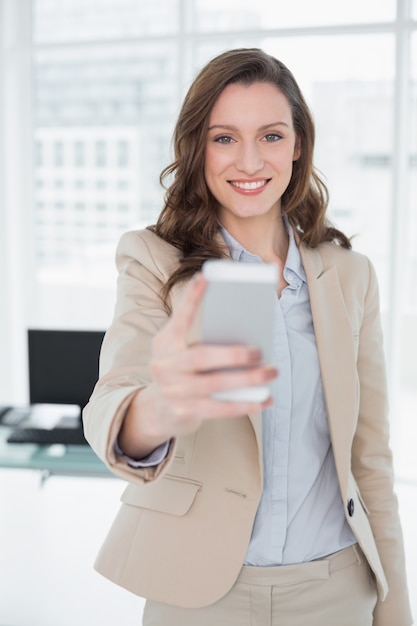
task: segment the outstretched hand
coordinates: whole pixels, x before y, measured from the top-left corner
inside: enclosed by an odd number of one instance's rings
[[[125,420],[133,422],[129,431],[141,448],[146,441],[146,450],[151,451],[160,443],[173,437],[195,431],[203,420],[234,417],[263,409],[271,403],[270,399],[262,403],[222,401],[213,398],[213,392],[265,384],[276,377],[277,369],[261,363],[261,351],[250,346],[240,345],[210,345],[201,343],[188,345],[187,338],[202,299],[206,285],[204,277],[198,273],[190,282],[180,303],[166,324],[154,338],[152,345],[151,367],[152,383],[136,396]],[[127,423],[121,433],[125,440],[123,431],[127,430]]]

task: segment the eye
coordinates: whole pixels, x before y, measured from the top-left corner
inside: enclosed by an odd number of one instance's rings
[[[230,136],[226,136],[224,135],[223,136],[215,137],[213,141],[221,144],[226,144],[233,143],[234,141]]]
[[[282,139],[282,135],[281,135],[278,133],[268,133],[268,134],[264,136],[263,140],[267,142],[276,142]]]

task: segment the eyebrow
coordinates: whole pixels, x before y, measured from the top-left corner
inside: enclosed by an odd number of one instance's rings
[[[267,129],[279,126],[284,126],[288,128],[289,126],[286,122],[282,121],[279,121],[275,122],[269,123],[260,127],[259,130],[262,131],[267,130]],[[237,126],[232,125],[222,124],[215,124],[217,125],[213,125],[208,128],[209,131],[215,129],[234,130],[238,130]]]

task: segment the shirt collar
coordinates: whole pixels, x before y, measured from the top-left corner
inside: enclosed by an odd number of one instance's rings
[[[284,268],[284,277],[286,272],[292,272],[306,283],[306,276],[298,247],[296,243],[293,229],[289,223],[287,217],[283,215],[283,219],[285,227],[289,236],[289,246],[286,260]],[[262,260],[259,256],[247,251],[222,225],[221,232],[223,238],[229,249],[232,260],[237,261],[243,261],[262,262]]]

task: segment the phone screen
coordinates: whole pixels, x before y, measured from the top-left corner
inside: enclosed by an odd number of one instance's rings
[[[219,344],[242,344],[254,346],[261,350],[264,363],[270,362],[272,354],[273,330],[277,291],[277,282],[278,278],[277,267],[272,264],[243,263],[232,261],[208,261],[203,266],[203,273],[207,279],[207,286],[203,301],[202,326],[202,339],[204,343]],[[268,388],[266,397],[270,394]]]

